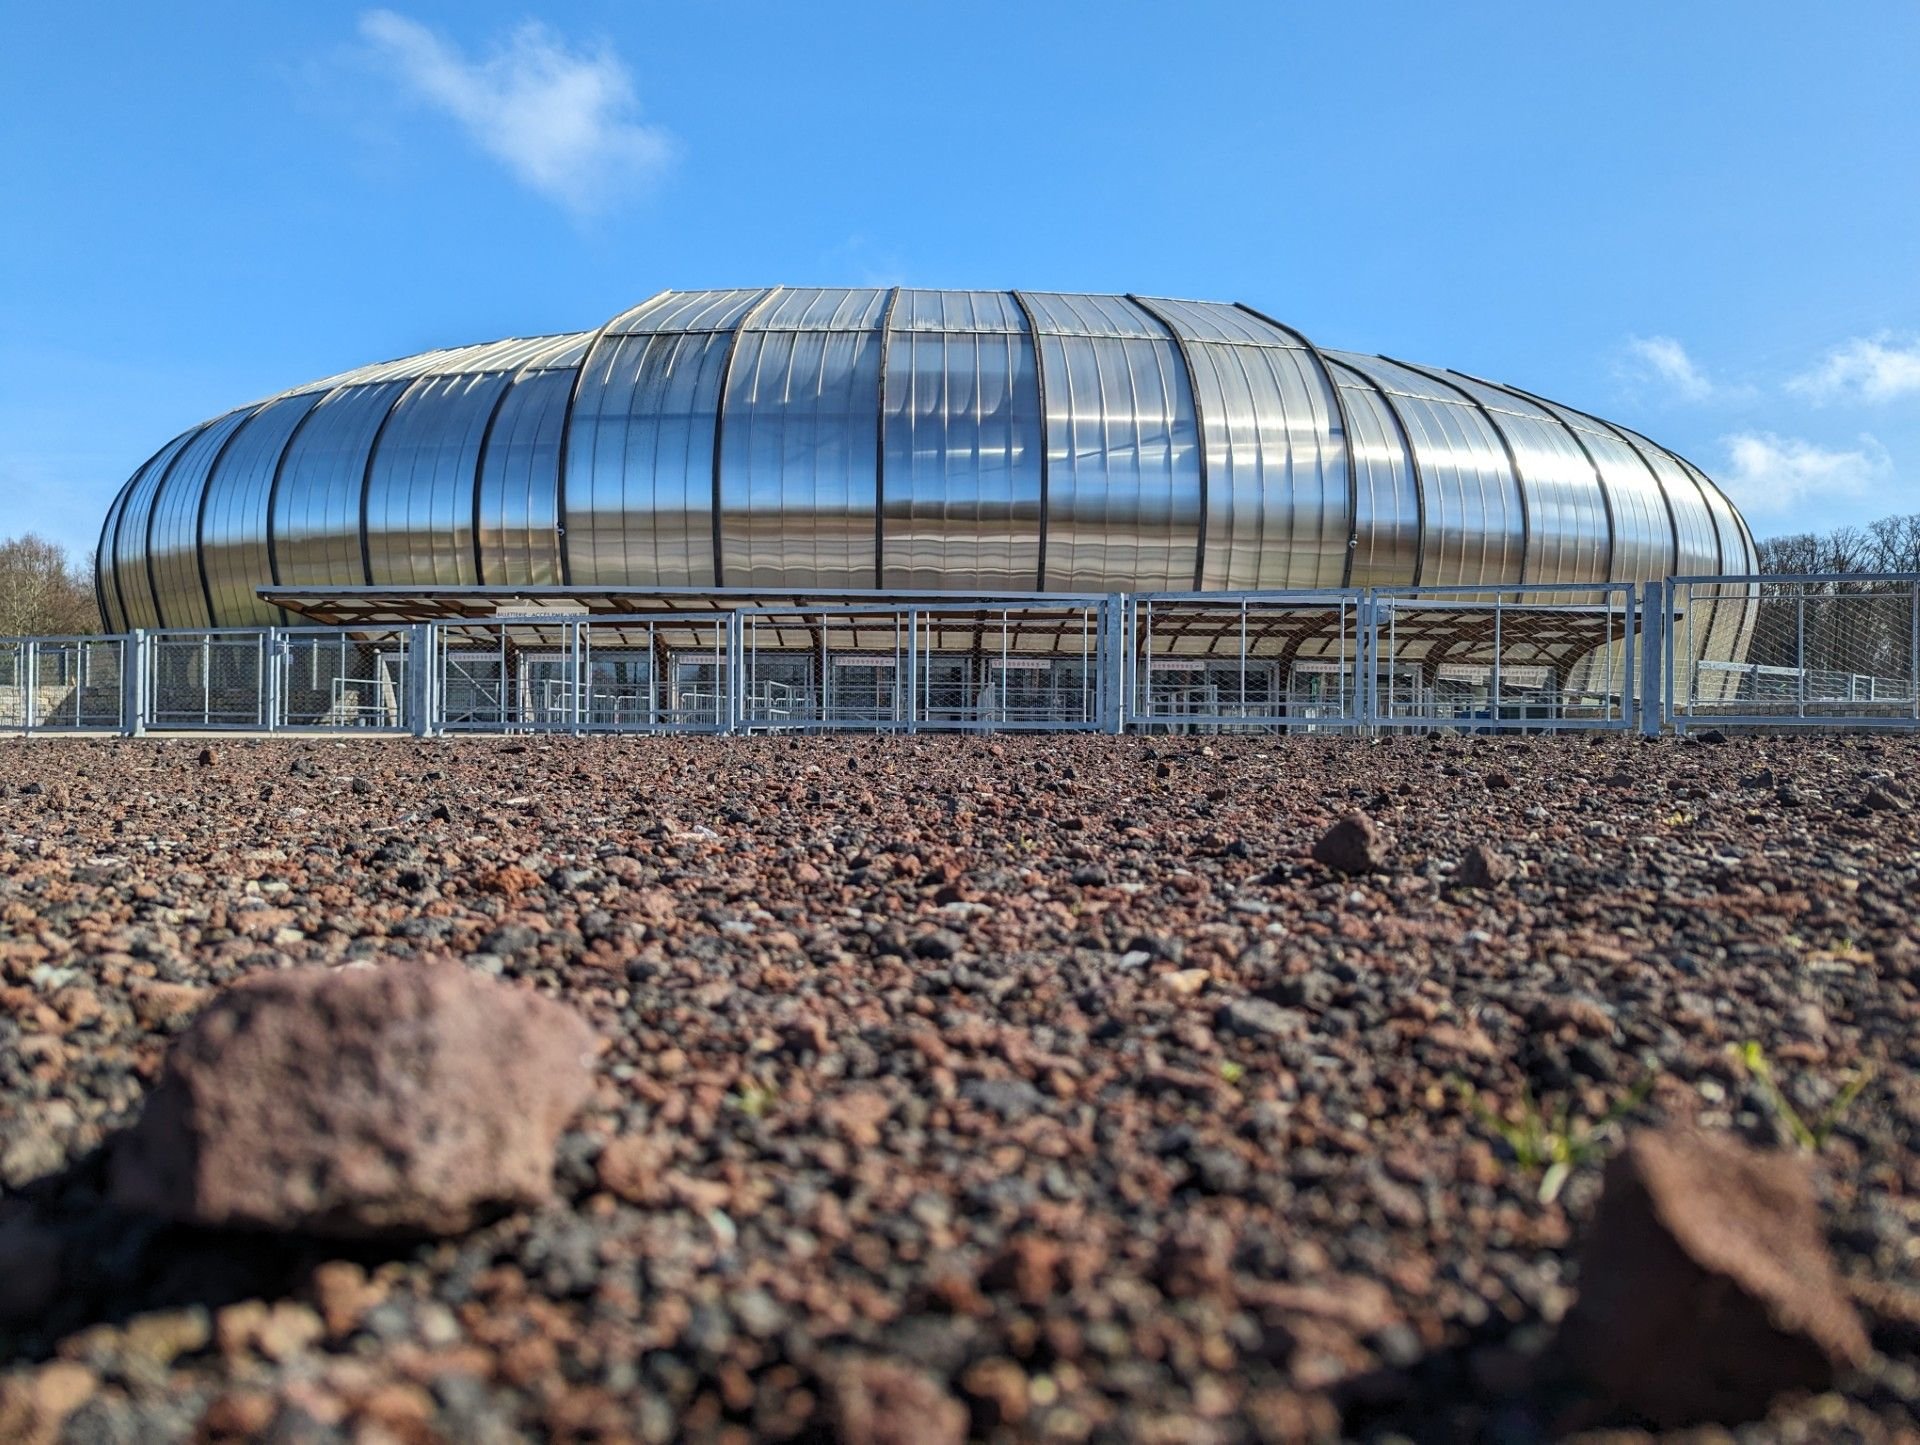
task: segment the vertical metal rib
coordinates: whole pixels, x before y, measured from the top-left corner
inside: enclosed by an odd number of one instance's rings
[[[421,374],[399,386],[377,425],[368,445],[360,488],[358,536],[365,585],[373,586],[369,529],[369,496],[374,463],[382,439],[402,400],[417,386],[441,379]],[[406,515],[409,524],[413,523],[410,507]]]
[[[1023,293],[1015,289],[1009,293],[1026,322],[1028,339],[1033,350],[1039,417],[1039,466],[1040,499],[1037,546],[1036,590],[1044,592],[1046,588],[1048,532],[1050,501],[1050,461],[1049,420],[1045,366],[1040,343],[1040,335],[1032,310]]]
[[[1519,388],[1465,373],[1455,373],[1478,383],[1527,401],[1538,407],[1544,420],[1559,428],[1569,436],[1593,470],[1600,493],[1607,524],[1605,569],[1601,580],[1612,582],[1619,526],[1611,492],[1604,473],[1590,447],[1585,443],[1578,430],[1571,426],[1540,398]]]
[[[111,577],[115,604],[119,608],[118,630],[128,630],[132,624],[125,605],[117,557],[120,525],[124,517],[126,503],[137,478],[164,450],[164,445],[150,456],[134,471],[110,505],[102,527],[102,541],[106,551],[96,555],[96,585],[104,601],[105,589],[99,558],[104,554],[106,574]],[[103,605],[103,620],[111,620]]]
[[[209,422],[195,428],[169,460],[153,489],[148,507],[143,548],[144,568],[153,602],[156,629],[166,627],[153,556],[153,541],[154,525],[166,487],[181,459],[191,447],[200,434],[214,423]]]
[[[530,369],[524,365],[507,374],[507,380],[488,415],[477,452],[472,485],[471,544],[476,585],[485,585],[484,566],[484,551],[481,538],[481,529],[483,516],[482,489],[486,465],[498,417],[521,376],[526,375]],[[581,360],[583,369],[587,354],[583,351]],[[564,445],[564,429],[561,440]]]
[[[884,523],[886,500],[886,459],[887,383],[893,318],[902,287],[896,286],[891,289],[880,323],[880,349],[877,394],[874,525],[875,554],[874,585],[876,589],[884,588]]]
[[[1516,586],[1527,582],[1527,558],[1531,540],[1531,510],[1527,493],[1527,483],[1522,473],[1510,437],[1495,419],[1491,411],[1469,392],[1432,369],[1406,362],[1381,354],[1379,359],[1432,380],[1458,395],[1481,415],[1500,442],[1507,459],[1520,503],[1521,541],[1520,568]]]
[[[573,582],[567,528],[567,476],[572,416],[582,383],[595,351],[614,322],[631,312],[650,308],[673,293],[669,290],[663,290],[635,307],[618,312],[594,332],[579,361],[562,415],[560,433],[556,454],[555,503],[555,528],[562,583],[569,585]]]
[[[1411,586],[1417,587],[1423,584],[1428,529],[1427,520],[1426,481],[1419,457],[1403,415],[1395,404],[1390,391],[1365,372],[1342,364],[1342,370],[1356,379],[1380,398],[1383,408],[1393,422],[1408,460],[1409,471],[1414,483],[1416,527],[1414,565]]]
[[[275,587],[282,585],[277,546],[275,541],[277,503],[284,478],[286,462],[304,429],[329,398],[351,388],[335,387],[322,394],[301,416],[289,432],[276,457],[266,502],[266,539],[270,579]],[[276,608],[282,625],[291,625],[285,608]]]
[[[1209,505],[1209,466],[1206,422],[1192,360],[1186,340],[1161,312],[1136,294],[1127,293],[1126,299],[1158,323],[1173,342],[1188,380],[1189,398],[1194,411],[1198,457],[1199,510],[1193,588],[1197,591],[1203,588]]]
[[[1716,574],[1727,571],[1720,525],[1702,482],[1703,474],[1684,459],[1639,434],[1611,423],[1608,428],[1621,438],[1650,471],[1654,470],[1642,446],[1667,454],[1687,477],[1699,498],[1706,515],[1714,546]],[[1700,634],[1710,642],[1714,635],[1722,588],[1715,584],[1707,604],[1707,620]],[[1680,566],[1676,519],[1675,575],[1679,574]]]
[[[1341,587],[1350,586],[1358,540],[1358,472],[1353,433],[1343,397],[1325,354],[1301,332],[1243,303],[1235,302],[1236,308],[1291,338],[1309,354],[1330,391],[1336,416],[1340,424],[1346,461],[1349,523],[1348,540],[1342,571]],[[1415,582],[1418,580],[1420,551],[1424,541],[1424,524],[1416,538]],[[1418,473],[1409,444],[1409,462],[1415,469],[1417,507],[1424,505],[1419,496]],[[1396,413],[1395,419],[1404,436],[1405,430]]]
[[[733,365],[740,337],[749,322],[784,288],[777,284],[766,289],[756,300],[743,310],[731,329],[716,392],[711,471],[711,537],[715,588],[724,587],[722,500],[722,456],[727,399]]]
[[[206,557],[204,541],[204,528],[208,501],[213,492],[212,484],[219,467],[237,438],[265,408],[265,402],[249,409],[246,419],[237,424],[222,441],[203,474],[194,527],[194,550],[196,567],[207,608],[208,627],[218,625]]]

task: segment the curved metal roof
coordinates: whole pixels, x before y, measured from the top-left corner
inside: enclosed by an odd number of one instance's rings
[[[1127,295],[774,287],[660,293],[591,331],[439,350],[327,377],[228,413],[174,439],[136,472],[108,510],[97,560],[103,609],[113,628],[272,622],[259,587],[514,585],[1112,591],[1587,582],[1753,570],[1752,541],[1733,506],[1697,468],[1634,433],[1515,388],[1404,361],[1318,349],[1297,331],[1243,305]],[[1705,625],[1711,655],[1732,655],[1745,609],[1729,605]]]

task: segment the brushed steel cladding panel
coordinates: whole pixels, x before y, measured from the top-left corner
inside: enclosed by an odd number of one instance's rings
[[[179,453],[199,434],[203,426],[173,439],[163,450],[145,464],[130,483],[116,535],[114,550],[114,569],[121,603],[129,628],[153,628],[160,624],[149,560],[149,529],[155,500],[161,484]]]
[[[1752,536],[1742,516],[1720,488],[1682,457],[1682,463],[1699,481],[1712,509],[1722,537],[1723,571],[1729,575],[1753,575],[1759,571],[1759,561]],[[1733,613],[1731,639],[1725,652],[1715,652],[1714,657],[1745,659],[1757,620],[1759,593],[1755,585],[1728,584],[1721,589],[1721,597],[1733,599],[1736,605],[1728,610]]]
[[[575,373],[570,367],[526,373],[516,378],[495,415],[480,469],[478,503],[479,525],[478,540],[480,580],[490,585],[549,585],[561,583],[557,502],[557,484],[561,440]]]
[[[1158,339],[1165,336],[1164,327],[1123,296],[1115,296],[1023,291],[1019,293],[1033,313],[1035,329],[1041,334]]]
[[[1193,340],[1281,347],[1291,350],[1307,350],[1289,333],[1230,303],[1183,300],[1147,296],[1139,298],[1183,337]]]
[[[1513,450],[1528,503],[1529,528],[1526,578],[1529,583],[1605,581],[1609,535],[1608,502],[1596,467],[1568,428],[1544,408],[1526,398],[1452,372],[1446,377],[1489,411]]]
[[[1678,550],[1674,572],[1681,575],[1714,574],[1720,572],[1720,540],[1709,505],[1692,476],[1672,455],[1622,428],[1615,428],[1642,459],[1666,497],[1677,535]],[[1719,632],[1721,619],[1715,591],[1703,590],[1698,615],[1691,617],[1691,634],[1696,655],[1703,655],[1710,636]]]
[[[888,291],[884,289],[806,288],[782,288],[777,296],[763,309],[756,311],[747,324],[758,331],[869,331],[880,325],[885,310]]]
[[[422,377],[400,396],[380,433],[367,476],[364,514],[369,581],[376,585],[470,584],[476,581],[472,530],[474,487],[487,428],[511,377],[495,374]]]
[[[875,331],[744,331],[739,333],[727,385],[721,429],[721,584],[728,586],[837,589],[873,587],[876,571],[875,527],[877,447],[876,403],[882,340]]]
[[[1023,333],[1027,330],[1024,317],[1011,293],[996,291],[939,291],[902,288],[893,312],[891,326],[894,331],[1008,332]]]
[[[261,603],[255,592],[272,581],[267,543],[270,494],[277,467],[290,438],[321,400],[321,393],[298,393],[265,403],[247,419],[216,463],[208,482],[201,542],[217,625],[227,626],[269,625],[279,620],[278,610]]]
[[[1047,536],[1044,585],[1048,590],[1187,589],[1193,586],[1201,525],[1199,436],[1187,373],[1176,345],[1162,334],[1148,338],[1116,335],[1082,336],[1041,334],[1039,348],[1046,389],[1048,468]]]
[[[366,578],[362,551],[361,502],[370,454],[383,424],[409,383],[397,379],[328,392],[288,447],[269,525],[278,582],[282,585],[364,585]]]
[[[683,331],[732,330],[752,306],[766,295],[768,287],[682,292],[665,292],[620,315],[605,329],[608,336],[656,332]]]
[[[1357,496],[1354,557],[1348,582],[1356,587],[1412,585],[1419,578],[1420,500],[1412,466],[1398,426],[1377,389],[1350,370],[1336,364],[1329,366],[1345,400],[1356,464]]]
[[[914,329],[894,332],[887,353],[885,440],[885,506],[881,585],[890,588],[1026,591],[1036,586],[1039,557],[1041,425],[1036,364],[1031,340],[1024,333],[999,330],[977,333]],[[990,308],[967,306],[966,316],[992,315]]]
[[[1613,504],[1614,522],[1611,581],[1645,581],[1672,575],[1675,554],[1673,521],[1662,492],[1643,460],[1613,430],[1571,409],[1543,400],[1540,404],[1557,419],[1579,435],[1601,473]]]
[[[1542,583],[1656,579],[1674,571],[1750,570],[1752,539],[1724,495],[1669,452],[1569,408],[1463,376],[1315,349],[1245,308],[1200,301],[1026,292],[761,287],[657,294],[597,330],[449,348],[359,368],[279,394],[177,438],[135,473],[110,507],[96,558],[103,604],[114,626],[277,621],[254,592],[271,581],[312,586],[554,583],[563,579],[561,539],[581,585],[1020,590],[1183,589],[1230,589]],[[1736,656],[1753,619],[1750,597],[1707,596],[1706,651]]]
[[[712,476],[715,421],[731,332],[699,331],[688,333],[642,333],[605,338],[590,356],[574,402],[567,452],[566,528],[573,580],[581,585],[638,580],[673,586],[713,585]]]
[[[1310,355],[1300,348],[1187,339],[1186,348],[1208,459],[1207,536],[1201,585],[1205,589],[1316,588],[1342,584],[1350,524],[1346,459],[1330,393]],[[1169,323],[1183,328],[1186,319],[1170,311]]]
[[[1717,486],[1683,459],[1674,459],[1697,484],[1712,517],[1721,554],[1716,570],[1724,575],[1750,574],[1757,571],[1757,562],[1737,513]],[[1750,626],[1752,613],[1758,608],[1748,589],[1737,584],[1726,584],[1712,590],[1716,598],[1714,625],[1705,655],[1717,658],[1744,656],[1744,636]]]
[[[1478,409],[1426,378],[1385,361],[1339,353],[1340,360],[1365,374],[1390,395],[1418,458],[1424,505],[1423,585],[1447,585],[1522,581],[1524,537],[1523,500],[1501,439]]]
[[[150,548],[161,627],[203,627],[211,625],[208,602],[201,580],[200,520],[210,472],[226,445],[256,409],[247,408],[223,416],[198,431],[180,453],[164,479],[153,509]]]

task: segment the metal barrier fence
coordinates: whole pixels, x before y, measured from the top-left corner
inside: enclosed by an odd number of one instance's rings
[[[556,612],[395,625],[135,632],[122,636],[0,639],[0,731],[25,733],[182,731],[712,733],[780,730],[1397,731],[1685,730],[1691,726],[1920,728],[1920,574],[1813,577],[1686,576],[1652,584],[984,597],[698,600],[713,609],[616,616]]]
[[[1105,720],[1118,721],[1119,695],[1111,671],[1121,611],[1114,599],[1066,597],[1057,602],[1026,599],[980,602],[745,607],[738,612],[735,726],[745,730],[1098,730]]]
[[[117,732],[123,729],[127,640],[119,637],[53,637],[0,640],[0,730],[63,732]]]
[[[1662,688],[1664,721],[1683,731],[1689,726],[1920,728],[1920,574],[1835,574],[1797,577],[1678,577],[1666,582],[1669,662]],[[1731,587],[1745,592],[1747,641],[1738,660],[1703,658],[1696,620]]]
[[[666,615],[599,618],[545,616],[434,624],[426,630],[434,657],[433,732],[714,732],[728,729],[733,625],[727,616]]]

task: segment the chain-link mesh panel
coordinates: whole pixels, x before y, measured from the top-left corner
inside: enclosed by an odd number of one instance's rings
[[[0,640],[0,728],[18,730],[27,727],[31,718],[29,675],[29,644],[23,641]]]
[[[1861,576],[1834,578],[1745,578],[1758,593],[1752,635],[1742,659],[1696,659],[1683,622],[1675,622],[1672,706],[1676,717],[1782,723],[1857,722],[1879,725],[1912,725],[1920,716],[1920,699],[1916,695],[1916,654],[1920,652],[1920,580],[1910,576]],[[1689,594],[1712,590],[1715,584],[1676,583],[1682,615]]]
[[[34,726],[41,729],[81,731],[118,730],[122,726],[124,691],[123,664],[126,644],[118,638],[42,641],[32,646]]]
[[[264,668],[266,656],[265,633],[173,633],[153,634],[148,641],[148,723],[162,729],[257,728],[265,725]]]
[[[1279,597],[1212,598],[1187,594],[1135,599],[1130,618],[1132,680],[1130,707],[1134,725],[1167,731],[1346,727],[1360,722],[1355,679],[1360,660],[1363,593],[1351,592]]]
[[[406,634],[300,630],[279,634],[277,648],[279,725],[304,729],[362,729],[396,730],[408,727],[408,646]]]
[[[1601,589],[1549,587],[1378,591],[1373,600],[1373,720],[1381,724],[1509,729],[1622,728],[1631,720],[1631,662],[1639,638],[1631,588],[1618,586]]]

